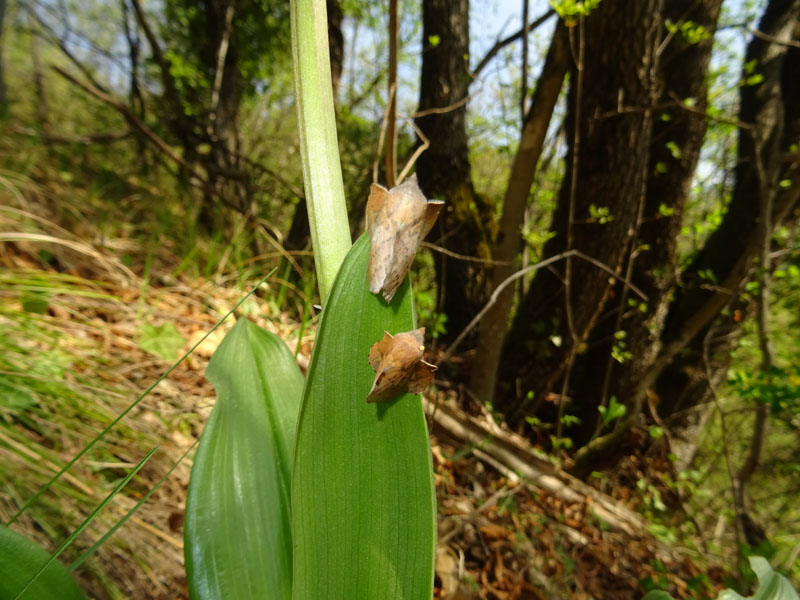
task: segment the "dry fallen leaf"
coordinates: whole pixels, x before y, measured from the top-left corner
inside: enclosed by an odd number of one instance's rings
[[[420,393],[433,381],[433,372],[438,368],[422,360],[424,348],[424,327],[413,331],[392,335],[386,332],[383,339],[375,343],[370,350],[369,361],[376,374],[372,388],[367,398],[367,402],[388,402],[405,393]]]
[[[435,200],[427,200],[418,186],[416,175],[412,175],[405,183],[388,190],[377,184],[372,184],[367,205],[367,228],[370,240],[369,277],[369,288],[372,293],[381,293],[389,303],[403,281],[412,263],[421,242],[433,226],[443,202]]]

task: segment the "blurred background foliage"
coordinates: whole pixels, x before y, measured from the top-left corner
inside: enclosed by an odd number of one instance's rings
[[[602,63],[615,49],[653,48],[674,62],[653,68],[664,96],[651,107],[653,120],[629,130],[654,132],[637,146],[598,140],[574,125],[581,27],[591,43],[619,17],[619,0],[585,3],[524,2],[530,22],[556,8],[568,27],[556,28],[557,14],[532,27],[523,51],[519,2],[398,1],[397,161],[401,169],[426,140],[430,145],[416,160],[422,188],[450,206],[415,262],[413,282],[421,324],[432,341],[431,360],[442,363],[434,396],[520,432],[562,466],[646,515],[656,538],[688,550],[700,565],[725,564],[733,575],[753,581],[745,557],[757,553],[800,582],[800,315],[800,247],[798,243],[798,50],[798,3],[775,0],[665,1],[657,15],[631,15],[630,31],[654,30],[640,40],[632,32],[586,50],[581,109],[601,111],[605,84],[623,86]],[[318,313],[298,146],[289,46],[288,3],[269,0],[34,0],[2,0],[0,87],[0,518],[5,522],[82,446],[265,273],[278,269],[240,312],[276,332],[301,356],[308,353]],[[32,506],[18,525],[48,548],[62,539],[140,456],[139,451],[169,440],[100,524],[111,524],[194,443],[212,401],[201,377],[208,355],[202,352],[82,463]],[[361,232],[369,183],[386,181],[389,19],[386,3],[328,0],[328,19],[342,168],[354,237]],[[518,270],[574,247],[612,268],[589,287],[583,275],[572,282],[572,316],[564,308],[565,261],[519,279],[497,342],[499,359],[488,394],[476,390],[486,338],[475,329],[450,346],[490,295],[514,159],[524,146],[523,127],[560,35],[570,47],[544,137],[518,224],[520,247],[509,262]],[[137,571],[179,566],[183,556],[168,534],[179,530],[188,471],[180,469],[156,508],[97,560],[90,560],[81,582],[99,597],[125,597]],[[748,151],[742,124],[762,122],[770,99],[781,98],[777,150]],[[665,199],[632,211],[613,179],[625,166],[630,161],[642,190],[671,189]],[[721,290],[728,296],[664,366],[658,359],[699,310],[691,297],[714,298]],[[767,273],[749,245],[765,198],[784,209],[769,232]],[[708,47],[695,92],[683,92],[670,70],[690,52]],[[767,195],[747,196],[741,188],[759,151],[771,182]],[[578,159],[597,173],[572,183],[576,130],[595,155]],[[767,288],[766,319],[771,359],[766,367],[757,316]],[[620,96],[615,120],[638,118],[633,90]],[[724,259],[739,256],[748,265],[731,285]],[[783,62],[776,75],[759,53],[776,51]],[[756,468],[746,479],[740,476],[760,437]],[[449,30],[435,31],[431,18],[449,10]],[[619,283],[625,278],[648,291],[646,302]],[[681,138],[668,125],[687,130],[702,122],[694,141]],[[149,580],[169,591],[182,584],[151,573]],[[572,240],[564,245],[566,211],[574,208]],[[637,398],[634,384],[649,377],[656,364],[661,370]],[[663,241],[668,257],[650,261]],[[648,222],[660,228],[646,241]]]

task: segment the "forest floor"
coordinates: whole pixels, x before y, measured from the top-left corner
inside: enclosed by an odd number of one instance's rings
[[[0,521],[6,522],[67,463],[168,370],[173,362],[164,356],[179,356],[199,342],[199,346],[21,515],[12,526],[52,552],[154,446],[159,448],[132,482],[112,500],[61,557],[65,565],[77,560],[141,501],[137,511],[74,572],[83,587],[92,598],[188,598],[183,559],[183,513],[195,445],[214,402],[214,390],[203,376],[209,358],[233,323],[231,316],[202,342],[202,338],[233,307],[253,282],[175,275],[176,258],[157,256],[144,276],[128,268],[120,256],[142,251],[133,239],[101,239],[66,230],[21,198],[0,202],[0,468]],[[667,545],[657,531],[620,532],[593,515],[590,501],[571,502],[514,478],[471,445],[449,438],[430,423],[440,524],[435,598],[463,599],[582,598],[637,599],[654,586],[667,589],[676,597],[715,597],[725,573],[689,550]],[[274,284],[268,283],[241,306],[236,316],[249,318],[283,338],[295,351],[299,324],[272,301]],[[639,512],[647,508],[635,485],[648,458],[634,456],[620,471],[604,480],[603,488],[622,505]],[[307,361],[313,341],[313,323],[300,341],[299,362]],[[443,394],[435,401],[449,402],[453,394]]]

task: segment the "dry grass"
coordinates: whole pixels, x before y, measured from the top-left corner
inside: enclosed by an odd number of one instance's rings
[[[155,258],[148,282],[123,264],[108,247],[132,249],[136,241],[126,239],[104,240],[102,246],[85,241],[93,237],[66,231],[50,219],[43,191],[25,179],[0,177],[0,480],[0,521],[6,522],[70,460],[172,364],[141,349],[139,343],[143,324],[173,323],[185,342],[181,354],[195,344],[242,296],[241,288],[231,289],[207,281],[172,277],[169,272],[159,272],[158,264],[175,264],[174,257]],[[61,556],[68,566],[117,522],[149,491],[194,444],[213,403],[214,392],[204,378],[207,361],[234,321],[226,321],[95,446],[22,514],[12,527],[52,552],[155,445],[160,446],[152,459]],[[191,452],[148,500],[75,574],[89,595],[96,598],[186,598],[182,542],[183,511],[191,466]],[[290,341],[298,326],[268,302],[253,294],[239,310],[249,318]]]

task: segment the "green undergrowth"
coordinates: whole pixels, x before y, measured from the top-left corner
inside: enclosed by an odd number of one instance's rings
[[[137,384],[121,373],[131,358],[124,354],[128,343],[113,332],[109,322],[128,318],[135,310],[120,300],[109,285],[55,272],[0,270],[0,482],[0,520],[50,550],[62,542],[150,449],[164,442],[175,429],[175,419],[153,418],[146,409],[131,414],[17,517],[17,511],[49,482],[67,462],[123,410],[137,394]],[[142,561],[154,565],[159,561],[169,561],[169,548],[145,522],[150,520],[145,510],[142,519],[123,528],[77,574],[87,589],[105,596],[124,597],[118,582],[126,578],[104,573],[116,553],[133,551]],[[61,557],[68,565],[118,521],[173,463],[177,449],[160,450]]]

